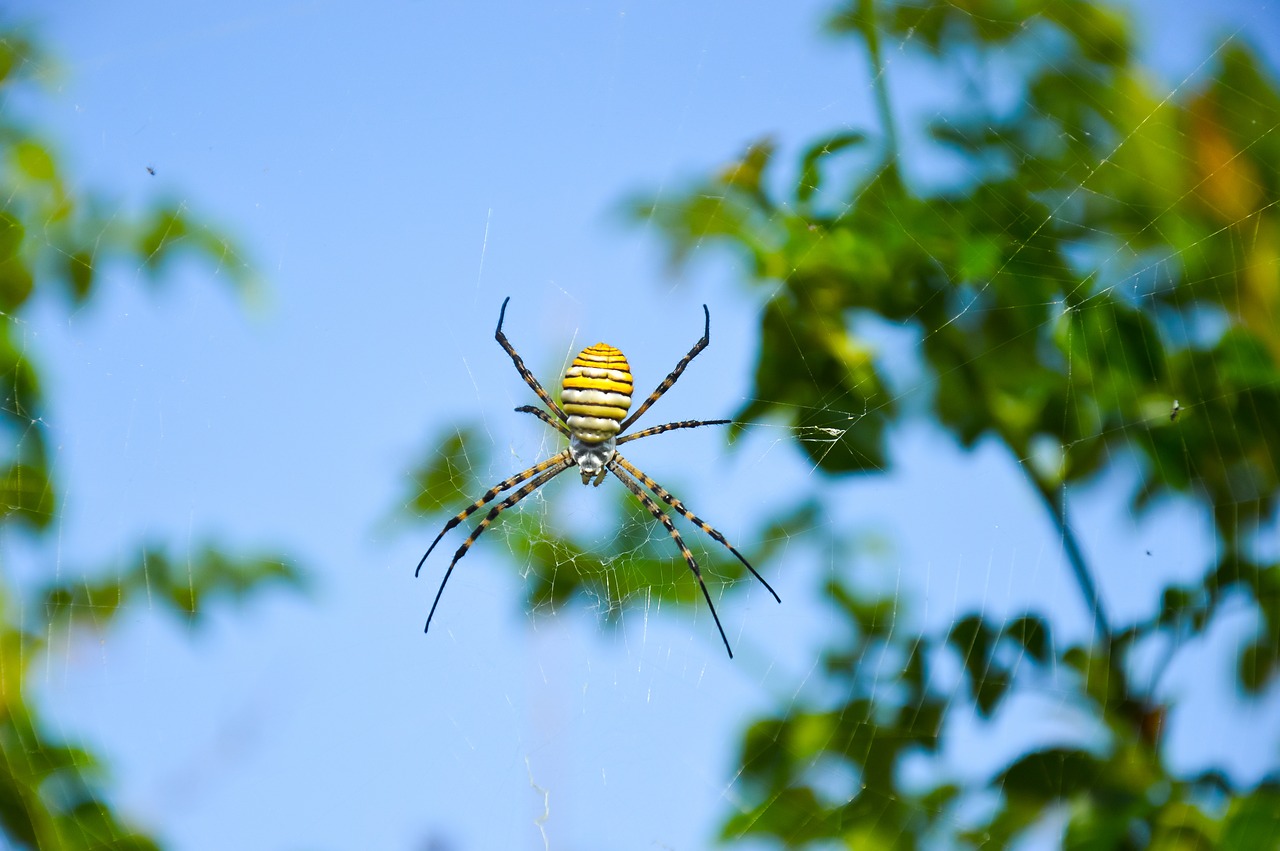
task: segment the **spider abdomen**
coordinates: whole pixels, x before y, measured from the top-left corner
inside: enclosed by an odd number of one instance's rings
[[[630,407],[633,384],[629,364],[620,350],[604,343],[599,343],[585,349],[574,359],[563,380],[561,394],[561,406],[568,416],[567,424],[573,436],[585,443],[602,443],[611,439],[618,433]]]

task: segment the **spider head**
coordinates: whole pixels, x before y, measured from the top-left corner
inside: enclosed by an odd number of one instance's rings
[[[585,441],[575,435],[570,438],[569,450],[574,462],[579,466],[583,484],[593,484],[598,487],[606,476],[606,466],[616,453],[616,439],[611,437],[604,441],[593,442]]]

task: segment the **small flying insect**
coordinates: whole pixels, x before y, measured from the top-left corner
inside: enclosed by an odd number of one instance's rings
[[[724,535],[686,508],[682,502],[623,457],[617,450],[617,445],[674,430],[725,424],[730,420],[686,420],[661,424],[624,436],[619,436],[668,391],[695,357],[709,345],[709,311],[704,304],[705,323],[703,336],[640,406],[631,414],[633,382],[629,363],[621,351],[603,342],[587,347],[576,356],[562,380],[560,402],[556,402],[531,373],[501,330],[509,297],[502,303],[495,338],[510,357],[521,378],[549,410],[529,405],[516,408],[517,412],[532,414],[568,439],[568,446],[559,453],[495,485],[445,524],[418,564],[415,576],[444,535],[509,489],[527,481],[490,510],[455,553],[445,573],[425,624],[427,631],[448,581],[457,563],[497,516],[567,469],[578,466],[583,484],[600,485],[609,473],[619,480],[667,531],[700,586],[730,658],[733,653],[698,564],[668,516],[644,488],[731,552],[780,604],[778,594]]]
[[[150,176],[156,176],[156,171],[154,167],[150,165],[146,165],[146,170]]]
[[[1176,398],[1172,405],[1171,411],[1169,416],[1170,422],[1176,422],[1184,409]]]

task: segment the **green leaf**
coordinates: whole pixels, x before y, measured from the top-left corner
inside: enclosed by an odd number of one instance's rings
[[[1227,815],[1224,820],[1219,847],[1236,851],[1273,851],[1276,847],[1276,834],[1277,815],[1280,811],[1280,792],[1273,788],[1259,788],[1250,794],[1238,796],[1230,802]]]
[[[1259,694],[1272,680],[1280,663],[1280,650],[1270,638],[1262,638],[1252,643],[1241,652],[1238,663],[1238,673],[1241,684],[1245,691],[1252,694]]]
[[[50,181],[55,177],[56,173],[53,157],[45,146],[31,139],[24,139],[14,144],[11,151],[11,158],[16,169],[28,177],[38,181]]]
[[[106,628],[120,611],[135,600],[144,600],[149,607],[157,601],[168,605],[175,613],[197,620],[206,615],[213,599],[224,598],[241,601],[273,586],[303,587],[303,575],[287,560],[273,555],[259,556],[229,555],[212,545],[176,557],[160,547],[144,547],[124,565],[96,573],[102,577],[96,580],[84,578],[47,585],[43,593],[43,610],[51,623],[87,622],[97,628]]]
[[[826,314],[816,316],[778,298],[767,304],[761,327],[761,348],[756,369],[756,398],[733,416],[736,423],[746,424],[771,414],[780,414],[793,423],[798,442],[814,464],[829,473],[883,469],[884,463],[882,440],[884,419],[892,411],[892,402],[883,391],[871,353]]]
[[[957,622],[948,633],[947,642],[955,647],[969,676],[971,692],[979,710],[985,716],[990,716],[1006,693],[1010,682],[1006,673],[997,665],[993,655],[997,636],[994,630],[978,615],[971,615]]]
[[[815,841],[831,836],[835,830],[833,822],[835,817],[820,803],[812,790],[807,788],[785,788],[765,804],[749,811],[737,813],[728,819],[722,830],[721,837],[726,840],[737,839],[755,835],[773,836],[786,839],[789,845],[793,846]]]
[[[39,57],[31,42],[12,30],[7,30],[0,39],[0,85],[13,85],[15,73],[19,70],[29,68],[34,64],[40,64],[41,57]]]
[[[79,303],[86,301],[91,294],[94,275],[93,258],[91,253],[87,251],[80,251],[68,255],[66,259],[67,279],[70,285],[73,301]]]
[[[487,469],[488,455],[482,441],[478,439],[479,431],[475,426],[456,427],[450,435],[431,441],[436,448],[433,455],[410,474],[414,489],[409,505],[414,514],[433,514],[444,511],[455,513],[479,496],[476,469]]]
[[[19,309],[26,301],[34,289],[34,279],[28,265],[19,257],[11,257],[7,260],[0,261],[0,311],[11,313]]]
[[[0,476],[0,524],[17,523],[38,530],[44,528],[51,521],[55,508],[54,491],[45,469],[19,463],[10,465]]]
[[[735,187],[754,195],[760,195],[763,191],[764,174],[771,160],[776,147],[771,139],[765,138],[751,144],[741,159],[721,169],[719,178],[725,185]]]
[[[1009,622],[1001,631],[1001,637],[1013,640],[1038,662],[1044,664],[1050,661],[1051,653],[1050,627],[1044,619],[1029,615],[1025,615]]]
[[[1045,802],[1065,800],[1089,792],[1103,770],[1097,758],[1084,751],[1068,749],[1051,749],[1027,754],[1016,761],[997,778],[997,784],[1010,798],[1027,798]]]
[[[189,225],[181,210],[162,210],[153,213],[151,223],[138,235],[136,251],[143,259],[144,265],[150,270],[155,271],[160,267],[176,247],[182,244],[189,233]]]
[[[818,190],[821,183],[820,163],[827,157],[846,149],[864,143],[867,137],[864,133],[851,131],[832,134],[817,141],[806,150],[802,158],[801,174],[796,187],[796,197],[798,202],[803,203],[809,201]]]
[[[17,253],[22,244],[25,229],[20,221],[8,212],[0,211],[0,262],[7,261]]]
[[[1044,16],[1061,26],[1073,39],[1087,60],[1113,66],[1121,66],[1130,61],[1132,52],[1131,28],[1123,12],[1119,9],[1096,2],[1084,2],[1080,0],[1054,0],[1043,4]]]

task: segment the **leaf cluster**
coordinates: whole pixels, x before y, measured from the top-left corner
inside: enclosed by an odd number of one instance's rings
[[[678,190],[631,200],[628,212],[660,233],[674,267],[714,245],[729,249],[761,304],[753,390],[735,417],[738,430],[783,423],[814,467],[834,478],[891,471],[885,435],[908,415],[941,424],[962,448],[994,440],[1022,466],[1028,492],[1058,527],[1074,580],[1098,627],[1094,638],[1077,644],[1055,638],[1052,613],[1023,612],[1001,623],[975,612],[938,637],[898,622],[908,604],[857,591],[843,575],[823,590],[849,627],[822,651],[829,687],[819,698],[803,694],[748,724],[740,745],[740,796],[723,824],[723,839],[769,839],[781,847],[1006,847],[1063,816],[1065,845],[1094,847],[1273,847],[1280,771],[1248,787],[1219,767],[1187,772],[1162,735],[1181,705],[1158,685],[1173,656],[1202,639],[1227,600],[1244,601],[1259,625],[1237,661],[1243,695],[1261,695],[1280,675],[1280,566],[1265,536],[1275,534],[1280,469],[1280,88],[1246,44],[1226,43],[1198,79],[1163,93],[1135,58],[1135,38],[1119,10],[1082,0],[956,0],[920,3],[849,0],[833,10],[827,29],[865,55],[878,98],[879,128],[843,126],[803,143],[789,165],[775,137],[760,138],[735,159]],[[1169,499],[1189,500],[1211,516],[1217,554],[1198,581],[1166,584],[1143,620],[1113,624],[1093,576],[1135,567],[1105,553],[1090,563],[1068,517],[1068,501],[1117,468],[1138,473],[1129,500],[1136,516]],[[673,558],[637,508],[623,508],[612,541],[625,567],[602,569],[600,553],[540,517],[511,517],[513,561],[531,570],[531,605],[559,605],[574,595],[698,602],[694,586],[674,579]],[[925,184],[900,149],[880,44],[965,92],[919,133],[958,166],[949,181]],[[944,754],[960,722],[971,715],[992,728],[1045,694],[1083,719],[1074,734],[995,755],[981,778],[955,773]],[[469,472],[485,468],[475,435],[462,431],[417,471],[414,509],[442,518],[484,488]],[[770,543],[827,526],[815,518],[816,493],[802,492],[748,557],[766,559]],[[905,366],[876,346],[888,331],[914,339],[915,362]],[[712,555],[710,573],[738,579],[737,564]]]
[[[815,467],[834,476],[891,469],[883,443],[888,427],[908,415],[928,417],[948,430],[962,447],[995,439],[1023,466],[1028,489],[1059,527],[1076,580],[1099,628],[1092,644],[1068,647],[1052,641],[1050,620],[1031,612],[1000,626],[979,613],[960,620],[943,640],[901,629],[888,639],[838,584],[827,591],[857,629],[827,650],[828,668],[851,696],[837,706],[792,705],[750,727],[741,746],[748,800],[726,823],[725,836],[771,836],[786,847],[836,839],[849,847],[906,846],[945,835],[954,844],[1004,846],[1065,805],[1069,845],[1245,847],[1271,842],[1257,815],[1275,804],[1276,783],[1240,790],[1224,770],[1182,776],[1162,746],[1161,731],[1176,702],[1134,682],[1140,647],[1184,647],[1203,633],[1227,598],[1245,599],[1258,617],[1258,634],[1239,654],[1240,685],[1249,693],[1262,692],[1280,673],[1279,567],[1265,536],[1274,535],[1280,464],[1280,90],[1247,47],[1234,41],[1218,51],[1209,75],[1166,96],[1134,60],[1134,40],[1122,15],[1104,4],[1036,0],[894,3],[851,0],[832,13],[828,29],[865,52],[881,99],[880,130],[843,127],[803,145],[790,172],[779,164],[779,142],[769,137],[685,190],[632,202],[635,218],[658,226],[677,266],[710,243],[726,246],[744,263],[747,283],[762,296],[754,390],[737,417],[743,429],[763,420],[786,424]],[[1193,500],[1212,516],[1219,555],[1199,582],[1166,586],[1150,620],[1113,626],[1092,578],[1098,570],[1129,569],[1106,556],[1090,565],[1067,518],[1067,496],[1117,467],[1139,471],[1131,502],[1136,514],[1169,497]],[[932,753],[948,738],[948,718],[966,709],[993,719],[1012,695],[1032,693],[1050,679],[1056,693],[1100,721],[1105,734],[1017,754],[979,785],[955,780],[915,790],[900,776],[911,752]],[[966,95],[920,130],[961,165],[943,185],[914,185],[896,140],[879,43],[895,43],[925,70],[963,82]],[[916,339],[917,362],[905,371],[876,350],[886,328]],[[842,765],[858,782],[843,800],[825,799],[814,766]],[[931,665],[950,652],[963,671],[967,700],[957,700]],[[989,96],[988,79],[1018,68],[1018,97]],[[869,671],[896,671],[891,685],[868,684]],[[973,818],[974,801],[995,793],[985,818]],[[904,373],[927,377],[904,391]]]
[[[182,205],[162,201],[135,215],[122,211],[121,203],[103,191],[82,189],[64,169],[51,143],[7,111],[18,90],[32,88],[31,70],[48,62],[24,33],[0,30],[0,234],[0,530],[6,541],[23,535],[41,562],[34,584],[20,584],[9,570],[0,582],[0,844],[12,848],[154,850],[156,841],[124,820],[107,793],[108,771],[90,750],[68,745],[50,727],[27,687],[27,673],[38,669],[52,642],[69,640],[74,629],[105,630],[128,604],[170,610],[195,622],[218,597],[236,602],[272,584],[297,585],[301,574],[280,556],[230,554],[213,544],[191,554],[156,542],[141,546],[125,564],[94,566],[61,564],[51,534],[59,508],[58,481],[51,466],[44,416],[57,403],[46,396],[42,368],[26,345],[25,312],[40,299],[60,300],[68,311],[86,304],[115,277],[106,272],[128,263],[156,287],[164,284],[179,256],[217,270],[236,290],[245,291],[253,280],[232,239],[191,216]]]

